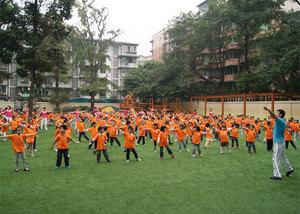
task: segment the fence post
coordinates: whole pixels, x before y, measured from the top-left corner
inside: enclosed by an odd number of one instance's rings
[[[224,117],[224,96],[222,96],[222,117]]]
[[[271,105],[271,109],[273,113],[274,111],[274,93],[272,93],[271,98],[272,102]]]
[[[207,98],[205,96],[205,100],[204,111],[204,115],[206,115],[207,111]]]
[[[243,114],[245,118],[246,115],[246,96],[244,93],[243,98]]]
[[[193,108],[192,101],[193,103],[193,98],[191,96],[190,101],[190,110],[191,114],[193,112]]]

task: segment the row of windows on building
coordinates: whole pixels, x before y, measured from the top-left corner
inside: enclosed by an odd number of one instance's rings
[[[226,68],[225,69],[225,75],[233,75],[238,73],[238,67],[236,66],[231,66]],[[206,70],[202,70],[201,73],[202,75],[207,76],[211,76],[211,74],[212,70],[204,69]]]

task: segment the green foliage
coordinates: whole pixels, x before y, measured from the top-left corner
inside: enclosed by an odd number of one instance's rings
[[[73,63],[76,68],[80,67],[80,72],[83,77],[86,84],[84,86],[81,91],[88,91],[91,97],[91,108],[94,108],[95,97],[96,93],[104,91],[110,91],[108,85],[117,86],[106,78],[98,78],[98,72],[105,72],[109,71],[109,67],[106,63],[106,61],[109,57],[107,53],[108,46],[112,43],[113,39],[118,35],[120,31],[107,30],[107,25],[108,9],[105,7],[98,9],[93,6],[95,0],[81,0],[76,4],[80,21],[80,27],[75,27],[73,32],[72,37],[69,41],[72,48]]]

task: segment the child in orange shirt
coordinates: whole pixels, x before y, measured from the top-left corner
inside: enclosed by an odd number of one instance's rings
[[[236,146],[239,150],[240,149],[238,140],[238,135],[239,131],[237,127],[236,128],[236,124],[234,124],[233,123],[232,128],[230,132],[230,136],[232,141],[232,149],[234,149],[234,142],[236,142]]]
[[[96,136],[98,131],[97,124],[96,122],[92,122],[91,127],[91,128],[86,129],[83,131],[87,131],[91,132],[91,139],[94,139]],[[95,144],[94,143],[95,147],[94,154],[95,154],[97,146],[97,142],[95,142],[91,140],[90,141],[89,145],[88,143],[88,148],[89,150],[92,146],[94,142]]]
[[[19,170],[19,157],[21,156],[22,158],[24,171],[29,171],[29,169],[27,167],[26,157],[25,153],[24,140],[26,137],[34,136],[36,134],[21,134],[22,130],[21,126],[16,129],[16,134],[9,135],[6,137],[12,141],[13,149],[14,154],[15,152],[15,172],[18,172]],[[6,136],[0,136],[0,138],[4,138]]]
[[[200,148],[200,144],[202,135],[206,134],[205,133],[200,131],[200,127],[198,126],[194,126],[193,128],[192,135],[193,133],[192,139],[193,149],[192,153],[192,157],[195,157],[195,153],[196,147],[197,147],[200,158],[202,155]]]
[[[154,144],[154,151],[156,154],[156,149],[158,136],[160,132],[158,128],[158,124],[156,123],[154,123],[153,126],[153,128],[144,129],[144,131],[150,131],[151,136]]]
[[[126,162],[130,162],[130,152],[132,151],[137,161],[141,161],[141,160],[138,156],[134,148],[134,144],[136,140],[136,135],[135,137],[133,129],[134,130],[132,126],[128,126],[128,132],[126,132],[124,131],[123,135],[125,139],[124,147],[126,152]]]
[[[216,129],[216,133],[219,135],[221,143],[221,155],[223,155],[224,154],[223,149],[223,147],[227,147],[228,151],[228,154],[231,154],[231,152],[228,141],[228,132],[231,130],[226,128],[226,125],[223,124],[220,130],[219,127],[215,124],[213,124]]]
[[[272,152],[273,150],[273,127],[272,125],[268,120],[267,125],[266,127],[265,125],[265,138],[266,139],[267,143],[267,151]],[[265,140],[264,140],[263,142],[265,142]]]
[[[120,148],[121,146],[121,144],[118,138],[117,139],[118,131],[118,127],[116,125],[116,121],[114,120],[112,120],[111,125],[108,126],[109,130],[108,132],[110,140],[111,146],[112,147],[113,147],[113,143],[115,140]]]
[[[91,140],[97,142],[97,163],[100,163],[101,155],[101,151],[103,152],[104,156],[107,161],[107,162],[111,162],[107,153],[107,149],[106,144],[108,139],[106,134],[105,129],[103,126],[99,126],[101,127],[98,127],[98,134]]]
[[[69,162],[68,151],[69,141],[73,141],[74,143],[79,144],[79,142],[72,139],[72,137],[65,132],[67,128],[65,125],[61,125],[59,129],[60,129],[60,134],[57,135],[55,139],[51,145],[50,149],[52,149],[55,143],[56,144],[57,142],[57,150],[58,148],[57,156],[56,167],[54,168],[58,169],[61,165],[62,154],[63,155],[64,155],[65,166],[68,168],[70,168]]]
[[[189,150],[186,144],[185,140],[185,136],[187,136],[187,134],[185,130],[184,131],[184,127],[183,124],[180,124],[179,127],[179,129],[172,129],[174,130],[174,134],[176,134],[179,145],[179,152],[181,152],[181,145],[183,142],[183,147],[185,148],[188,153],[189,151]]]
[[[6,141],[6,136],[9,130],[10,124],[6,118],[3,118],[2,124],[1,122],[2,128],[0,134],[3,135],[3,141]]]
[[[253,152],[256,153],[255,141],[257,133],[256,132],[254,125],[250,125],[250,129],[246,128],[245,129],[247,136],[246,140],[248,145],[248,151],[250,155],[252,153],[251,150],[251,145],[254,151]]]
[[[137,143],[138,145],[142,139],[143,142],[143,145],[147,145],[145,143],[145,137],[146,133],[145,129],[147,128],[144,121],[143,120],[139,123],[141,124],[138,126],[139,133],[139,137]]]
[[[81,137],[83,136],[87,141],[91,141],[90,140],[87,136],[85,132],[85,119],[83,118],[80,119],[78,118],[77,126],[79,134],[78,135],[78,142],[81,142]]]
[[[294,143],[292,139],[292,129],[291,131],[290,126],[287,122],[287,126],[284,133],[285,141],[285,146],[287,150],[288,148],[289,143],[291,143],[291,144],[294,148],[296,151],[296,145]]]
[[[161,128],[161,132],[159,134],[157,142],[160,148],[160,159],[163,159],[163,151],[164,147],[165,147],[170,155],[171,155],[172,159],[174,158],[174,154],[173,153],[169,147],[168,144],[169,146],[169,138],[168,140],[169,136],[167,135],[169,135],[167,131],[167,127],[164,125],[162,125]]]
[[[205,126],[206,126],[205,132],[206,130],[206,143],[204,147],[206,149],[210,149],[210,144],[213,139],[212,138],[212,131],[210,129],[210,124],[208,123],[207,122]]]

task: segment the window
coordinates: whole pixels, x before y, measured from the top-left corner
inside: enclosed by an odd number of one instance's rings
[[[127,46],[127,52],[130,52],[130,46]]]
[[[134,47],[134,52],[136,52],[136,47]]]

